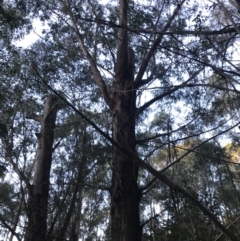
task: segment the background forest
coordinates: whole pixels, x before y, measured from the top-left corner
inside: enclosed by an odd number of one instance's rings
[[[211,0],[207,1],[173,0],[120,0],[116,1],[84,0],[0,0],[0,198],[0,241],[55,241],[59,240],[80,241],[210,241],[240,241],[240,90],[238,85],[240,81],[239,39],[240,35],[240,0]],[[35,34],[37,40],[27,45],[26,40]]]

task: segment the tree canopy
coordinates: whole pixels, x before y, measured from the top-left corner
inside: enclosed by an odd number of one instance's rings
[[[181,0],[133,1],[129,0],[109,1],[87,0],[56,0],[46,1],[14,0],[10,1],[0,0],[0,57],[1,74],[0,79],[0,155],[0,235],[3,240],[45,241],[52,240],[112,240],[116,241],[165,240],[239,240],[240,211],[239,166],[239,81],[240,73],[238,48],[240,29],[240,4],[238,0],[213,0],[205,2]],[[38,40],[31,44],[23,45],[35,31],[39,33]]]

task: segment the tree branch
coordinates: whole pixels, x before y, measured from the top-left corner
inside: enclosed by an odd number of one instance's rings
[[[193,148],[189,150],[184,154],[176,160],[160,171],[162,173],[164,172],[172,166],[179,162],[182,159],[190,153],[195,151],[198,148],[208,142],[223,134],[236,127],[239,126],[240,122],[238,122],[238,123],[231,127],[215,135],[210,138],[207,139],[198,145]]]
[[[110,97],[105,83],[98,69],[93,57],[92,57],[84,43],[82,35],[81,35],[79,30],[75,19],[71,11],[67,8],[68,10],[68,14],[71,20],[73,26],[72,27],[75,32],[77,36],[78,41],[80,45],[81,50],[82,50],[84,55],[88,61],[90,65],[94,80],[99,88],[100,88],[101,92],[106,103],[109,107],[112,110],[114,106],[114,100]],[[68,7],[66,5],[63,0],[58,0],[64,7]]]
[[[228,19],[232,24],[234,28],[235,28],[237,33],[240,34],[240,30],[236,23],[234,21],[231,15],[222,2],[218,0],[216,0],[217,2],[221,7],[223,11]]]
[[[96,187],[96,185],[88,184],[84,184],[85,187],[89,187],[94,189],[103,190],[101,191],[106,191],[110,192],[111,189],[110,186],[101,185],[97,185]]]
[[[165,49],[175,54],[179,55],[183,57],[201,64],[205,66],[209,67],[214,71],[222,76],[227,77],[231,77],[226,74],[226,73],[235,75],[239,77],[240,77],[240,73],[234,72],[236,71],[229,70],[225,70],[222,68],[217,67],[202,59],[197,59],[193,57],[188,56],[190,55],[185,54],[186,51],[184,50],[183,49],[181,53],[179,47],[178,49],[174,51],[172,47],[161,46]],[[198,57],[193,52],[189,51],[189,53],[195,55],[195,57]],[[236,68],[235,65],[234,67]]]
[[[142,192],[147,189],[149,189],[143,194],[145,194],[153,188],[148,188],[152,186],[157,179],[158,178],[154,176],[154,178],[146,184],[146,185],[139,188],[141,192]]]
[[[144,168],[148,171],[153,175],[155,176],[164,183],[174,190],[182,194],[186,197],[200,209],[216,226],[232,241],[239,241],[238,239],[233,233],[223,226],[211,212],[196,199],[190,194],[182,188],[176,184],[174,183],[160,172],[156,170],[147,163],[146,163],[139,158],[138,157],[138,162],[140,166]]]
[[[142,106],[137,109],[137,112],[136,117],[138,116],[151,105],[157,101],[173,93],[182,88],[185,88],[189,82],[197,76],[203,69],[202,67],[201,69],[196,72],[187,80],[181,84],[176,86],[170,87],[169,90],[163,93],[162,94],[155,97],[149,101],[147,102]]]
[[[36,121],[40,123],[42,119],[42,116],[37,115],[33,113],[27,113],[26,116],[27,119],[31,119]]]
[[[137,83],[141,81],[144,74],[146,70],[150,60],[154,54],[158,46],[162,40],[163,39],[163,35],[161,34],[160,33],[158,37],[155,41],[149,51],[146,55],[141,65],[135,81],[135,83]],[[167,22],[160,32],[162,33],[167,31],[171,25],[172,22],[178,13],[182,6],[186,0],[182,0],[177,6],[173,12],[172,16],[170,17],[169,18]]]
[[[229,227],[230,227],[240,219],[240,216],[238,217],[230,224],[225,228],[229,229]],[[217,241],[222,237],[223,233],[222,233],[213,241]]]
[[[50,86],[45,81],[38,72],[37,69],[34,69],[37,74],[44,84],[56,95],[61,99],[78,114],[85,120],[100,134],[113,145],[115,146],[124,153],[132,157],[132,161],[136,161],[139,165],[140,166],[146,170],[154,176],[174,190],[179,192],[180,193],[181,193],[191,201],[217,226],[222,232],[228,236],[231,241],[239,241],[235,235],[231,232],[226,229],[208,209],[203,206],[200,202],[179,186],[171,181],[159,171],[155,170],[151,165],[145,162],[132,151],[132,150],[124,148],[115,141],[107,134],[100,129],[96,124],[87,117],[72,104],[63,97],[55,90]],[[228,130],[224,131],[227,132]]]
[[[161,215],[159,214],[157,214],[153,216],[147,220],[143,223],[141,225],[142,228],[152,220],[155,219]],[[167,210],[163,210],[162,212],[166,211]]]
[[[4,219],[0,213],[0,219],[2,223],[2,225],[3,227],[8,229],[17,239],[19,241],[21,241],[21,239],[18,233],[17,234],[13,228],[11,228],[11,227]]]
[[[95,18],[85,18],[79,17],[79,19],[88,22],[97,23],[114,28],[123,28],[130,32],[137,34],[141,34],[142,33],[146,34],[165,35],[198,35],[196,36],[205,35],[220,35],[224,34],[235,33],[237,32],[235,28],[230,26],[227,26],[221,29],[217,30],[211,30],[213,31],[207,30],[181,30],[170,31],[164,30],[166,31],[160,30],[152,30],[140,28],[136,29],[130,28],[126,26],[122,26],[118,24],[103,19]]]
[[[195,118],[194,119],[189,122],[189,123],[179,127],[178,129],[172,130],[173,131],[157,134],[156,135],[143,139],[139,139],[137,140],[136,138],[135,143],[137,144],[141,144],[147,141],[153,140],[159,137],[170,135],[179,131],[182,129],[183,129],[192,122]]]
[[[13,169],[19,177],[25,184],[28,190],[29,191],[30,191],[31,185],[29,181],[29,180],[19,168],[17,164],[13,161],[11,157],[5,157],[10,164],[12,165]]]
[[[142,81],[136,82],[135,81],[134,88],[136,89],[149,83],[154,79],[158,79],[156,78],[161,79],[163,76],[164,78],[164,76],[171,67],[170,65],[169,68],[168,66],[165,70],[164,68],[163,71],[157,75],[154,75],[154,73],[151,73],[150,77],[149,75],[149,78],[141,80]]]

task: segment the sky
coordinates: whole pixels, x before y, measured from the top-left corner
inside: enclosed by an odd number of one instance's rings
[[[28,47],[36,41],[37,41],[42,34],[42,30],[46,27],[42,26],[42,25],[41,21],[37,19],[34,19],[33,24],[33,30],[29,33],[31,34],[26,35],[22,40],[15,42],[16,46],[24,48],[26,48]],[[234,56],[233,54],[233,58],[234,64],[235,64],[240,61],[240,57],[239,53],[235,52]],[[150,98],[147,94],[146,96],[145,94],[144,99],[145,102],[149,100],[151,97]]]
[[[39,39],[42,34],[42,30],[45,28],[42,26],[42,22],[38,19],[34,19],[33,22],[33,30],[27,35],[25,35],[23,39],[19,40],[14,43],[17,47],[27,48],[28,47]]]

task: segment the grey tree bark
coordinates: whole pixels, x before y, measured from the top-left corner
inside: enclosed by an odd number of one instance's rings
[[[47,221],[48,203],[50,180],[50,175],[52,160],[53,147],[54,137],[54,133],[56,117],[57,112],[59,108],[58,102],[58,98],[54,95],[49,95],[46,100],[44,111],[42,116],[38,116],[33,114],[28,115],[27,118],[32,119],[39,122],[41,127],[40,133],[36,133],[38,140],[38,144],[36,157],[34,171],[33,185],[30,186],[29,195],[27,206],[28,223],[26,229],[24,240],[27,241],[38,241],[45,240],[47,227]]]

